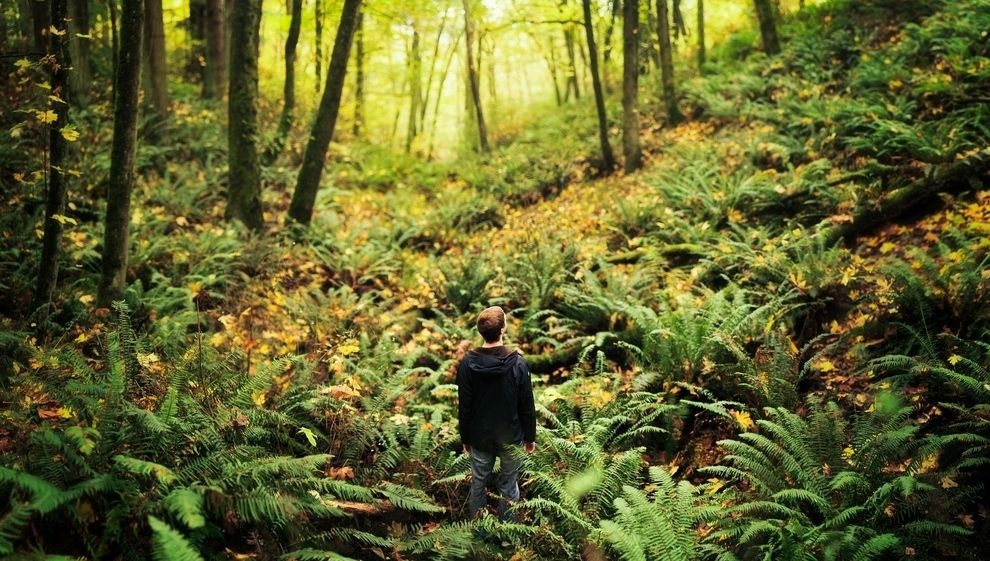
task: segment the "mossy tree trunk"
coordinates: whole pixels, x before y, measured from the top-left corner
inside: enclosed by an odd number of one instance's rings
[[[582,0],[584,23],[589,57],[588,61],[591,74],[596,106],[599,128],[599,138],[601,146],[603,173],[611,173],[615,168],[615,158],[608,137],[608,126],[603,89],[600,77],[597,50],[595,39],[591,8],[591,0]]]
[[[763,47],[766,54],[772,56],[780,53],[781,49],[776,27],[775,14],[776,11],[771,0],[754,0]]]
[[[231,42],[229,68],[228,114],[229,118],[228,133],[228,196],[225,216],[229,220],[239,220],[253,231],[260,231],[264,223],[261,198],[260,163],[257,148],[257,119],[259,35],[262,0],[238,0],[234,5],[231,21]]]
[[[52,0],[51,5],[51,25],[60,32],[49,34],[48,54],[54,57],[50,63],[51,96],[57,101],[50,102],[56,118],[49,126],[49,155],[47,169],[47,188],[42,253],[34,298],[33,309],[40,311],[42,316],[47,315],[57,282],[59,266],[60,242],[63,228],[61,220],[66,204],[66,187],[64,170],[67,142],[62,133],[68,121],[70,104],[69,71],[71,64],[69,53],[69,35],[67,31],[67,0]]]
[[[638,103],[639,51],[639,0],[624,0],[623,7],[623,77],[622,94],[623,116],[623,138],[624,170],[628,173],[640,168],[642,161],[642,150],[640,140],[640,123]]]
[[[109,307],[113,301],[120,299],[126,286],[131,198],[135,179],[134,168],[141,69],[142,38],[144,11],[144,2],[140,0],[130,0],[123,3],[120,15],[119,43],[114,90],[114,119],[102,260],[102,271],[98,289],[97,302],[100,307]]]
[[[289,220],[308,226],[311,220],[329,145],[332,138],[339,110],[351,46],[357,26],[361,0],[345,0],[327,74],[327,78],[320,104],[307,145],[297,182],[289,208]]]

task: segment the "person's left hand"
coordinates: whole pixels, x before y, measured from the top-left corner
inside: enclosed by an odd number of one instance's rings
[[[470,445],[469,445],[465,443],[462,445],[463,453],[466,454],[470,454],[471,448],[470,450]]]

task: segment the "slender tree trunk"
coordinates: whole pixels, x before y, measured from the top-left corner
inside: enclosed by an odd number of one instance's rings
[[[433,45],[433,49],[430,67],[425,85],[423,98],[420,109],[420,116],[421,132],[425,132],[426,126],[426,117],[436,75],[436,64],[440,57],[440,48],[443,40],[447,18],[447,12],[445,11],[439,25]],[[442,92],[442,86],[437,92],[438,97]]]
[[[422,102],[422,58],[419,32],[415,20],[412,25],[413,30],[408,58],[408,82],[410,94],[410,102],[405,143],[405,152],[410,153],[414,142],[419,133],[419,118]]]
[[[285,74],[283,88],[283,107],[277,132],[274,140],[266,150],[263,164],[268,167],[274,162],[283,149],[292,126],[295,97],[295,67],[296,51],[301,29],[302,9],[302,0],[292,0],[290,28],[285,45]]]
[[[670,33],[669,16],[667,6],[667,0],[657,0],[657,27],[659,41],[661,80],[662,94],[668,121],[671,125],[678,123],[684,118],[678,108],[677,104]]]
[[[608,137],[608,127],[603,88],[599,77],[597,48],[595,42],[593,22],[590,4],[591,0],[582,0],[584,23],[588,47],[588,57],[596,103],[603,163],[603,172],[609,175],[615,168],[615,160]]]
[[[119,45],[119,29],[116,4],[116,0],[107,0],[109,14],[112,55],[111,58],[114,84],[116,81],[118,73],[119,54],[120,52]],[[115,89],[112,98],[115,99],[116,93]]]
[[[205,67],[203,71],[202,95],[206,99],[217,99],[222,96],[223,88],[226,83],[226,68],[227,64],[226,39],[227,28],[225,4],[224,0],[207,0],[205,11]]]
[[[31,7],[32,0],[17,0],[18,8],[18,27],[19,37],[26,42],[32,37],[34,28],[33,23]]]
[[[121,14],[118,62],[114,90],[114,119],[102,260],[102,273],[98,287],[97,304],[102,307],[109,307],[113,301],[120,299],[126,286],[126,275],[128,260],[130,212],[131,196],[135,180],[134,163],[137,139],[138,103],[141,74],[141,62],[144,3],[140,0],[129,0],[123,3]]]
[[[339,110],[351,46],[357,26],[361,0],[345,0],[335,40],[327,75],[326,85],[313,126],[289,209],[289,219],[303,225],[308,225],[311,221],[329,144],[332,138]]]
[[[480,90],[478,80],[478,72],[473,51],[474,33],[474,25],[470,9],[470,0],[463,0],[465,23],[465,38],[467,57],[467,74],[471,106],[473,110],[473,115],[476,122],[480,151],[485,154],[490,152],[487,132],[480,95]]]
[[[67,0],[51,0],[51,14],[52,28],[58,29],[59,33],[49,33],[48,54],[55,58],[50,65],[51,106],[56,118],[49,126],[49,156],[46,169],[47,187],[42,252],[33,306],[44,317],[48,315],[57,283],[59,267],[60,241],[63,229],[61,220],[65,210],[67,189],[63,170],[67,149],[67,142],[62,133],[67,123],[71,101],[68,70],[71,66],[69,47],[70,38],[67,29]]]
[[[364,36],[364,18],[363,11],[359,10],[355,40],[356,44],[355,63],[355,90],[354,111],[353,134],[355,138],[360,138],[363,130],[365,121],[364,108],[365,99],[364,98],[365,76],[364,71],[365,59]]]
[[[88,1],[70,1],[69,6],[70,13],[69,38],[69,44],[72,63],[72,71],[70,75],[70,86],[73,102],[77,107],[86,105],[92,81],[91,49],[89,3]]]
[[[323,0],[314,0],[315,39],[315,88],[317,93],[319,93],[322,82],[323,48],[323,31],[325,15]]]
[[[754,0],[764,51],[767,55],[772,56],[780,53],[781,49],[776,27],[774,15],[774,8],[770,0]]]
[[[458,35],[449,45],[443,68],[440,74],[437,93],[434,100],[433,115],[430,130],[430,140],[427,155],[427,159],[432,158],[435,137],[441,102],[443,98],[440,94],[443,90],[459,42],[462,36]]]
[[[565,85],[564,102],[569,101],[571,92],[573,92],[575,101],[580,99],[580,93],[577,66],[577,57],[575,43],[575,37],[574,26],[571,24],[565,24],[563,32],[567,57],[567,77]],[[568,0],[563,0],[561,5],[565,6]]]
[[[640,141],[640,121],[638,105],[639,43],[639,0],[624,0],[623,11],[623,83],[622,87],[623,121],[623,138],[624,170],[628,173],[640,168],[642,163],[642,151]]]
[[[672,13],[673,29],[673,38],[675,42],[687,34],[686,26],[681,8],[681,0],[672,0],[673,9]]]
[[[207,79],[205,66],[210,64],[209,56],[204,47],[209,28],[207,18],[207,0],[189,0],[189,9],[186,29],[189,47],[185,68],[185,72],[188,77],[201,80],[204,85]]]
[[[48,48],[48,39],[49,29],[52,23],[51,18],[51,0],[31,0],[30,4],[31,8],[33,27],[33,42],[34,48],[37,53],[45,53]]]
[[[612,37],[615,33],[615,22],[619,17],[622,12],[622,0],[612,0],[608,3],[613,7],[609,10],[610,14],[608,20],[608,24],[605,28],[605,34],[604,47],[602,50],[602,67],[604,71],[602,75],[602,79],[605,83],[605,88],[609,89],[609,81],[608,72],[611,67],[612,57]]]
[[[226,211],[226,219],[240,221],[253,231],[260,231],[264,223],[261,201],[260,168],[257,146],[257,119],[259,35],[262,0],[237,0],[232,13],[231,26],[230,70],[228,100],[228,154],[229,162],[228,197]]]
[[[706,62],[705,28],[704,7],[704,0],[697,0],[697,36],[698,40],[697,47],[697,57],[699,70],[703,67]]]
[[[163,14],[162,0],[145,0],[145,29],[144,42],[148,73],[148,84],[150,91],[149,99],[152,111],[155,117],[151,132],[151,138],[160,140],[168,120],[169,112],[169,104]]]

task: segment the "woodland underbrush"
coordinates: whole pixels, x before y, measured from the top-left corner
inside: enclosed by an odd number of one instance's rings
[[[986,180],[990,159],[990,1],[968,0],[901,11],[895,26],[880,3],[826,2],[786,24],[786,52],[771,59],[730,44],[682,88],[685,124],[649,128],[647,168],[634,174],[597,177],[590,106],[565,106],[560,120],[543,119],[490,157],[427,163],[367,145],[336,148],[310,229],[280,228],[297,161],[291,150],[265,172],[268,233],[253,236],[223,221],[224,156],[211,111],[183,101],[174,149],[144,151],[127,294],[110,310],[93,308],[99,252],[97,190],[107,156],[79,158],[83,186],[73,196],[59,304],[45,323],[27,314],[32,272],[25,256],[37,254],[37,177],[11,172],[0,246],[0,457],[0,554],[21,559],[453,559],[790,560],[980,559],[990,542],[985,475],[990,459],[990,244],[990,200]],[[472,317],[489,303],[509,310],[509,340],[523,351],[533,371],[539,422],[537,451],[525,458],[518,524],[465,516],[468,458],[460,453],[453,372],[460,354],[476,340]],[[31,167],[30,125],[13,151]]]

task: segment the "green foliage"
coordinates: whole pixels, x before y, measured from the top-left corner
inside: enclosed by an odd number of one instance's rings
[[[678,481],[662,468],[653,465],[649,470],[650,478],[649,493],[631,486],[625,486],[621,497],[615,499],[616,514],[614,518],[601,520],[595,536],[613,549],[623,561],[645,561],[649,560],[666,561],[699,559],[702,550],[698,532],[700,524],[711,522],[722,514],[719,505],[705,504],[699,489],[687,481]]]
[[[780,559],[871,559],[904,551],[905,545],[935,554],[939,541],[967,533],[959,526],[926,521],[924,532],[909,522],[924,520],[926,509],[935,504],[935,488],[908,471],[888,469],[911,458],[922,442],[908,416],[912,409],[899,407],[896,397],[878,398],[877,411],[858,417],[848,429],[836,404],[811,404],[812,410],[806,419],[784,409],[767,409],[767,418],[756,421],[760,432],[747,432],[719,443],[728,453],[724,465],[705,469],[709,473],[746,484],[746,489],[709,538],[709,543],[745,556],[747,552]]]

